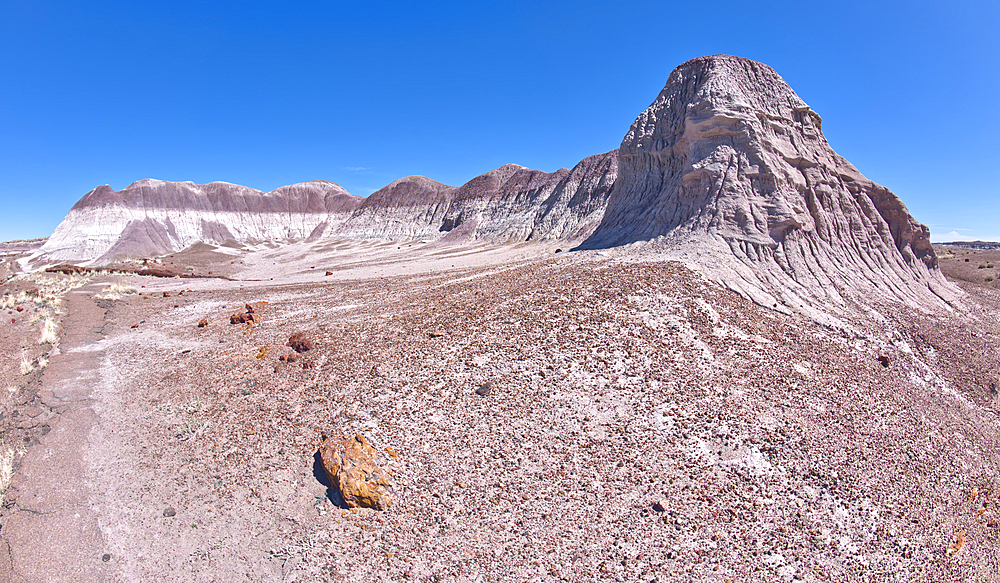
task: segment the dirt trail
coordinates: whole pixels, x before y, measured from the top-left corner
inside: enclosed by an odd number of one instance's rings
[[[88,439],[98,419],[92,408],[99,381],[101,327],[104,323],[104,312],[91,297],[92,293],[80,289],[67,294],[67,315],[64,319],[59,354],[52,359],[43,376],[39,395],[43,403],[58,414],[49,433],[41,438],[39,444],[27,452],[6,499],[14,506],[4,513],[2,524],[3,545],[0,563],[0,578],[16,583],[25,582],[101,582],[117,580],[112,563],[101,560],[106,552],[97,517],[92,506],[97,495],[84,477],[88,475],[88,466],[96,461],[88,457]]]

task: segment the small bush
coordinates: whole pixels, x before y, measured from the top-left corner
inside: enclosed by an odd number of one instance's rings
[[[985,278],[985,282],[989,283],[990,282],[994,281],[994,277],[993,276],[989,276]]]

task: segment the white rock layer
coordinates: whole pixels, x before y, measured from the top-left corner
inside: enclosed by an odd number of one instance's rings
[[[318,228],[343,223],[363,199],[351,194],[333,182],[315,181],[282,187],[266,194],[248,187],[221,182],[199,185],[189,182],[178,183],[147,179],[133,183],[118,193],[106,185],[92,190],[75,205],[42,247],[28,261],[29,265],[59,263],[101,264],[119,259],[149,257],[173,252],[200,241],[222,243],[231,240],[241,242],[298,239],[306,238]]]
[[[99,265],[126,258],[145,258],[174,252],[200,241],[213,243],[279,241],[340,236],[355,239],[486,239],[503,242],[570,238],[581,241],[600,223],[617,174],[617,155],[612,152],[584,159],[575,168],[546,173],[511,164],[482,175],[459,187],[448,186],[424,177],[411,176],[396,181],[365,199],[355,196],[332,182],[316,181],[282,187],[266,194],[248,187],[219,182],[202,185],[144,179],[116,192],[106,185],[89,192],[72,209],[45,244],[26,262],[33,267],[65,262],[87,265]]]

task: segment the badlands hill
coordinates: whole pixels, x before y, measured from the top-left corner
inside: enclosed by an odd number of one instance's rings
[[[767,306],[779,302],[796,305],[809,298],[843,303],[843,296],[892,297],[925,302],[927,289],[950,298],[953,292],[941,275],[926,227],[916,222],[895,194],[865,178],[854,166],[833,151],[821,131],[821,119],[770,66],[734,56],[718,55],[693,59],[676,68],[656,100],[636,119],[619,148],[619,176],[600,227],[583,245],[591,249],[667,237],[671,246],[690,246],[709,269],[713,261],[732,268],[726,282],[753,295],[772,291],[778,298],[760,298]]]
[[[819,302],[836,306],[860,297],[883,297],[922,306],[950,301],[957,291],[942,278],[926,227],[915,221],[897,195],[865,178],[854,166],[833,151],[821,132],[821,119],[771,67],[740,57],[718,55],[694,59],[677,67],[654,102],[635,121],[617,150],[585,159],[573,168],[546,174],[509,163],[455,188],[418,175],[402,178],[366,198],[351,195],[333,182],[315,181],[283,187],[269,193],[221,182],[204,185],[141,180],[116,193],[107,185],[92,190],[75,205],[44,246],[26,262],[31,269],[64,262],[100,265],[127,258],[145,258],[175,252],[198,242],[227,243],[336,239],[513,242],[556,241],[583,249],[611,248],[639,242],[654,242],[644,250],[666,250],[747,297],[778,310],[799,309]]]
[[[157,278],[120,272],[20,273],[13,260],[0,261],[4,313],[0,333],[0,582],[319,581],[477,581],[936,582],[1000,580],[1000,305],[996,251],[941,248],[939,257],[897,196],[864,178],[826,144],[818,118],[771,68],[745,59],[718,55],[683,63],[617,149],[550,174],[508,164],[455,188],[424,177],[403,177],[363,200],[328,182],[310,182],[265,193],[234,185],[140,181],[118,192],[104,186],[86,195],[38,252],[21,247],[28,266],[154,256],[166,271],[209,277]],[[392,473],[393,506],[350,510],[322,468],[322,435],[364,436],[377,453],[375,464]]]
[[[315,181],[285,186],[266,194],[248,187],[221,182],[202,185],[143,179],[118,192],[105,185],[88,192],[72,209],[42,248],[27,261],[33,267],[65,262],[101,265],[124,259],[153,257],[178,251],[196,243],[248,243],[341,237],[353,239],[438,239],[456,230],[465,237],[507,241],[532,241],[586,236],[600,221],[618,169],[615,151],[583,160],[572,169],[546,173],[510,164],[482,175],[457,188],[419,176],[403,177],[366,198],[352,195],[333,182]]]

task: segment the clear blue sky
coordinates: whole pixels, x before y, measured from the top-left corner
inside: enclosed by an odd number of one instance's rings
[[[635,117],[655,98],[674,66],[696,56],[724,52],[758,60],[774,67],[822,118],[831,145],[872,179],[897,192],[917,219],[929,225],[936,240],[964,237],[1000,240],[1000,147],[1000,9],[995,1],[923,2],[541,2],[460,3],[436,2],[65,2],[0,0],[0,240],[47,236],[81,195],[106,182],[118,191],[137,179],[228,181],[264,190],[311,179],[330,179],[363,196],[400,177],[418,173],[454,186],[509,161],[545,171],[572,166],[584,157],[616,148]]]

